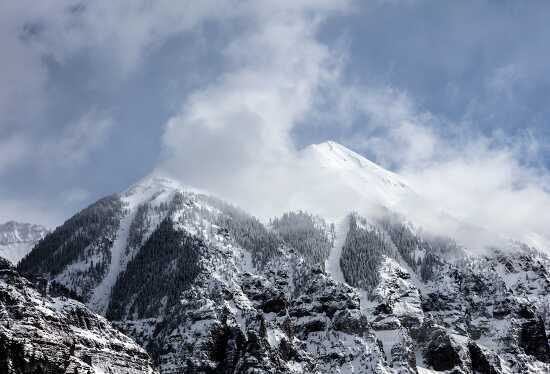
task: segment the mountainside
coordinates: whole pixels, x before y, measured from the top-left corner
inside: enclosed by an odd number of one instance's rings
[[[0,256],[7,259],[15,264],[31,250],[34,245],[48,233],[48,230],[42,226],[28,223],[21,223],[13,221],[10,221],[0,225]]]
[[[151,176],[122,193],[102,199],[83,210],[45,237],[17,266],[22,273],[47,275],[51,287],[66,288],[133,338],[150,353],[161,373],[429,373],[439,371],[458,373],[550,373],[550,349],[546,331],[549,325],[550,259],[536,249],[513,241],[505,248],[489,248],[485,256],[475,256],[451,238],[430,235],[390,210],[404,194],[414,193],[402,179],[337,144],[332,142],[308,148],[305,152],[332,176],[337,176],[386,209],[386,214],[370,218],[368,210],[330,221],[301,211],[287,213],[266,223],[210,195],[184,188],[175,181]]]
[[[111,372],[128,374],[153,373],[147,353],[130,339],[116,330],[103,318],[92,313],[83,304],[61,296],[52,298],[45,289],[38,289],[26,279],[20,276],[7,260],[0,258],[0,372],[7,374],[36,373],[106,373]]]

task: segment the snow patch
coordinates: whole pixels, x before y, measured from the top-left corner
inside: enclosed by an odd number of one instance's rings
[[[336,236],[333,248],[331,250],[328,258],[325,264],[326,271],[331,275],[333,279],[344,284],[345,282],[344,276],[340,265],[340,261],[343,247],[345,243],[349,231],[350,221],[350,216],[348,215],[343,219],[342,219],[336,227],[335,237]]]
[[[111,253],[111,260],[107,274],[105,277],[95,289],[88,304],[90,308],[97,313],[105,315],[109,302],[112,288],[114,285],[121,271],[121,262],[127,246],[130,225],[136,213],[132,214],[128,214],[121,219],[119,230],[118,230],[115,241],[110,249]]]

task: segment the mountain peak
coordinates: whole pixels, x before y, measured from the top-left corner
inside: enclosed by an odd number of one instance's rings
[[[25,243],[34,242],[40,239],[46,235],[48,231],[46,228],[40,225],[28,223],[24,223],[11,220],[3,224],[0,224],[0,245],[4,245],[18,243]]]
[[[334,141],[328,141],[323,143],[310,145],[302,151],[303,158],[309,162],[310,167],[321,169],[327,179],[344,187],[343,191],[354,191],[358,199],[372,201],[382,206],[391,207],[396,205],[404,195],[414,193],[405,180],[395,173],[385,169],[356,152]]]
[[[5,258],[14,263],[16,263],[30,251],[37,242],[48,234],[49,230],[40,225],[28,223],[23,223],[12,220],[0,225],[0,257]]]
[[[394,180],[398,180],[401,184],[406,185],[407,183],[398,175],[384,168],[356,152],[337,142],[329,140],[325,142],[311,145],[310,148],[321,155],[330,163],[334,166],[337,166],[347,168],[353,168],[368,169],[380,175],[384,175]]]

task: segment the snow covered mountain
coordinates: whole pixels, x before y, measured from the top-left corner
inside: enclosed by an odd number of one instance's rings
[[[167,178],[149,177],[123,192],[100,200],[69,219],[40,242],[17,266],[21,273],[47,275],[51,286],[66,288],[149,351],[161,373],[407,373],[550,373],[550,348],[546,331],[550,324],[550,259],[535,249],[519,243],[504,248],[490,248],[486,255],[474,257],[452,238],[429,235],[393,210],[404,196],[415,192],[398,176],[333,142],[308,147],[303,153],[304,160],[347,186],[352,197],[359,196],[370,204],[357,204],[360,209],[382,207],[385,214],[368,215],[368,210],[327,219],[301,211],[289,212],[264,224],[247,213],[208,194],[185,187]]]
[[[48,233],[48,230],[42,226],[34,224],[16,222],[14,221],[10,221],[0,225],[0,256],[7,259],[15,264],[31,250],[34,245]]]

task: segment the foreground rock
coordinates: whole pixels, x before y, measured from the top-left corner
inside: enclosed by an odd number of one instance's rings
[[[81,303],[62,297],[50,297],[39,291],[26,279],[20,276],[7,260],[0,258],[0,372],[7,374],[34,373],[111,373],[132,374],[153,372],[147,353],[130,339],[113,328],[107,320],[91,312]]]

